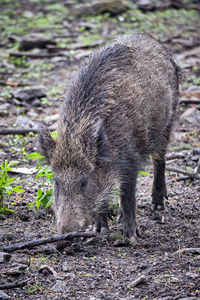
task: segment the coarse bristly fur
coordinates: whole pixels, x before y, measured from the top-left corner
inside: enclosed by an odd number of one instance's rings
[[[43,128],[40,135],[40,143],[42,151],[48,159],[55,176],[54,195],[58,232],[67,232],[84,228],[96,218],[96,226],[98,230],[106,226],[106,214],[108,200],[112,193],[115,179],[117,178],[120,184],[120,195],[124,226],[124,235],[128,237],[136,236],[138,232],[136,222],[136,206],[135,193],[137,173],[141,163],[148,155],[152,155],[154,166],[154,180],[152,192],[152,201],[155,209],[163,208],[166,192],[164,170],[165,172],[165,153],[175,115],[178,98],[179,69],[173,60],[170,51],[158,41],[146,34],[133,33],[133,34],[123,36],[93,53],[83,62],[78,71],[74,76],[66,98],[61,109],[58,127],[58,137],[56,141],[52,139],[47,129]]]

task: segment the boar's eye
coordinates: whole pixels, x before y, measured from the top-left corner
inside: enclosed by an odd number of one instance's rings
[[[85,176],[84,179],[83,177],[80,183],[80,187],[82,192],[87,186],[88,180]]]
[[[59,188],[59,184],[57,180],[57,179],[54,178],[54,184],[57,189]]]

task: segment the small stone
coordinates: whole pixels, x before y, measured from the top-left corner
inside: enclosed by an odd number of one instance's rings
[[[179,282],[179,279],[178,278],[173,276],[172,278],[171,276],[170,282],[177,283]]]
[[[56,122],[58,120],[59,114],[56,114],[52,115],[45,117],[43,121],[48,125],[52,125],[51,124]]]
[[[13,276],[17,276],[23,273],[24,271],[27,267],[28,266],[23,264],[20,264],[16,265],[13,267],[9,269],[7,269],[6,274],[9,275]]]
[[[16,121],[17,122],[15,122],[18,127],[21,128],[34,128],[38,127],[39,124],[32,120],[28,118],[23,116],[19,116]]]
[[[108,12],[112,15],[117,15],[122,13],[126,11],[129,7],[128,2],[124,0],[103,0],[99,1],[93,1],[88,5],[77,5],[72,13],[72,14],[77,16],[96,15],[102,14],[106,12]]]
[[[37,86],[37,87],[22,89],[19,90],[13,93],[13,96],[21,101],[30,102],[34,99],[37,98],[45,97],[46,95],[45,88],[42,86]]]
[[[164,224],[165,222],[165,217],[163,215],[161,218],[161,223]]]
[[[33,111],[28,111],[30,112],[27,112],[26,116],[27,116],[31,118],[37,118],[38,116],[38,114],[37,113]]]
[[[0,252],[0,263],[4,263],[9,261],[11,257],[11,255],[5,252]]]
[[[138,286],[139,284],[143,284],[146,283],[146,277],[143,275],[140,276],[135,280],[131,282],[128,286],[128,287],[132,288]]]
[[[67,283],[65,281],[57,280],[56,282],[51,289],[52,291],[59,292],[65,292],[67,288]]]
[[[6,293],[1,290],[0,291],[0,298],[1,300],[5,300],[10,299],[10,298]]]
[[[36,99],[31,103],[32,107],[40,107],[41,106],[41,102],[40,99]]]
[[[60,56],[56,56],[52,58],[51,61],[52,63],[56,63],[63,62],[67,61],[67,57]]]
[[[68,272],[69,270],[68,264],[69,263],[65,262],[62,264],[62,268],[63,272]]]
[[[200,128],[200,111],[195,107],[190,107],[192,108],[188,108],[180,117],[181,124],[182,123],[188,123],[199,128]]]
[[[149,11],[150,11],[155,7],[153,1],[149,0],[139,0],[137,3],[138,8],[142,10]]]

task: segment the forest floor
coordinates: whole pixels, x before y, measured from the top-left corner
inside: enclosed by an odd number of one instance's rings
[[[103,9],[92,1],[88,7],[81,1],[30,0],[26,1],[1,0],[0,26],[1,30],[0,43],[0,131],[10,128],[34,128],[40,124],[44,123],[51,128],[55,129],[60,105],[69,84],[72,72],[92,49],[98,47],[118,35],[135,31],[149,33],[163,42],[174,51],[176,61],[183,68],[184,76],[181,86],[180,101],[176,121],[167,154],[167,166],[194,173],[200,161],[200,95],[200,21],[198,1],[184,1],[184,5],[176,1],[168,1],[168,7],[163,7],[162,1],[144,1],[128,2],[129,8],[121,1],[116,1],[116,5]],[[200,299],[200,181],[172,171],[166,171],[168,198],[165,209],[161,215],[151,211],[152,163],[147,166],[148,175],[139,175],[137,192],[138,206],[137,216],[142,235],[135,244],[128,244],[120,237],[115,219],[109,221],[110,231],[108,235],[70,243],[61,253],[57,250],[55,244],[16,251],[7,258],[0,254],[0,299],[88,299],[92,300],[103,299],[113,300],[122,299],[154,300]],[[51,236],[55,234],[55,222],[51,209],[35,208],[37,190],[47,188],[41,178],[36,178],[36,174],[29,175],[20,173],[8,173],[16,178],[16,183],[21,185],[25,192],[21,194],[12,194],[10,199],[4,199],[4,205],[8,205],[14,212],[0,215],[0,252],[7,245]],[[36,160],[27,159],[26,155],[37,151],[37,135],[33,133],[25,135],[1,135],[0,144],[0,162],[2,166],[5,160],[21,162],[17,167],[32,168],[36,166]],[[185,100],[197,100],[196,104],[184,103]],[[33,203],[32,210],[26,205]]]

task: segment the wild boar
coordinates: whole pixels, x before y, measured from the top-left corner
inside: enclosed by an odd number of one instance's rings
[[[94,51],[82,64],[73,77],[72,81],[60,112],[58,127],[58,136],[56,140],[52,138],[47,128],[42,128],[39,137],[41,151],[46,157],[54,173],[54,207],[57,223],[58,233],[63,233],[80,230],[95,222],[97,232],[107,227],[106,219],[109,202],[117,179],[120,185],[120,198],[123,215],[123,235],[129,238],[138,236],[138,229],[136,219],[136,200],[135,195],[137,176],[141,163],[151,154],[154,166],[154,179],[152,191],[152,202],[155,209],[164,208],[164,198],[166,194],[165,177],[165,155],[176,110],[178,98],[179,68],[175,63],[169,50],[157,40],[146,34],[133,33],[119,38],[98,50]]]

